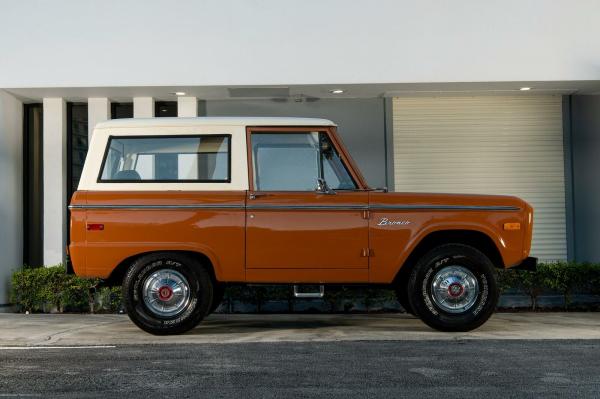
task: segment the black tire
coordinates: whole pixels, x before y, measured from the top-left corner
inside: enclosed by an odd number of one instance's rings
[[[440,331],[461,332],[473,330],[486,322],[494,311],[498,300],[498,290],[494,270],[494,266],[490,259],[480,251],[470,246],[461,244],[444,244],[430,251],[418,261],[411,273],[408,285],[408,296],[410,304],[422,320],[431,327]],[[467,277],[473,283],[462,285],[448,277],[458,274]],[[433,293],[433,282],[439,283],[437,294]],[[443,286],[451,281],[447,288]],[[456,309],[448,309],[456,305]],[[449,273],[445,278],[443,273]]]
[[[125,309],[131,320],[144,331],[157,335],[179,334],[194,328],[204,317],[211,305],[213,294],[213,285],[211,277],[205,268],[196,260],[184,254],[167,252],[161,252],[143,256],[134,261],[125,275],[122,286]],[[181,302],[181,309],[176,309],[177,313],[172,315],[159,314],[159,310],[154,311],[144,298],[143,292],[145,283],[158,274],[168,271],[173,271],[187,283],[187,300]],[[175,298],[172,290],[169,298]]]
[[[208,312],[207,312],[206,316],[213,313],[219,307],[223,300],[225,292],[225,285],[223,284],[215,284],[213,288],[213,297],[211,305]]]
[[[406,282],[402,282],[396,286],[395,289],[396,298],[406,313],[416,316],[416,313],[410,304]]]

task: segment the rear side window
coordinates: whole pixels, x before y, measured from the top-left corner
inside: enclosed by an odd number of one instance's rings
[[[230,182],[231,135],[195,135],[193,136],[164,136],[110,137],[100,173],[99,182]]]

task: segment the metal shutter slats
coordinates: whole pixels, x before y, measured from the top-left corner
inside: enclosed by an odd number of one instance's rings
[[[393,138],[395,190],[405,192],[437,192],[517,195],[530,203],[535,207],[535,221],[532,254],[544,260],[561,260],[567,258],[566,237],[565,193],[562,118],[562,100],[560,96],[521,96],[431,97],[402,97],[393,99]]]

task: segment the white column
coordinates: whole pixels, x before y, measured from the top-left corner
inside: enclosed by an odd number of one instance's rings
[[[92,138],[93,130],[96,124],[110,119],[110,101],[106,98],[88,98],[88,143],[90,143]]]
[[[43,183],[44,187],[43,200],[43,252],[44,264],[49,266],[64,262],[66,240],[67,214],[66,210],[67,202],[66,193],[67,181],[67,165],[66,104],[62,98],[43,98]]]
[[[22,147],[23,129],[23,103],[10,94],[0,90],[0,221],[0,305],[9,304],[9,295],[10,278],[12,271],[22,265],[23,243],[23,211],[22,207],[23,201],[22,195],[23,183],[22,177],[23,169]]]
[[[198,102],[197,97],[191,97],[181,96],[177,98],[177,113],[178,117],[198,117]]]
[[[133,105],[134,111],[133,109],[134,118],[150,118],[154,117],[154,108],[155,106],[153,97],[133,97]]]

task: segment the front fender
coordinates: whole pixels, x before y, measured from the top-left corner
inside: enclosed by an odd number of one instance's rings
[[[370,269],[370,281],[377,283],[390,283],[419,244],[431,234],[446,231],[460,231],[475,232],[485,235],[490,239],[497,249],[504,266],[516,264],[522,260],[522,233],[518,231],[505,231],[502,227],[505,222],[520,221],[518,212],[500,212],[496,213],[474,212],[467,217],[463,214],[455,212],[399,212],[394,215],[386,210],[385,215],[376,215],[375,222],[379,216],[406,222],[402,225],[390,225],[380,226],[375,223],[371,228],[370,239],[375,256],[371,258]]]

